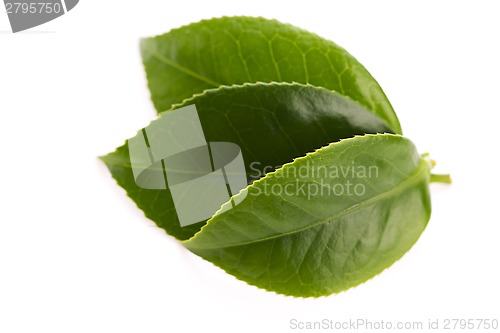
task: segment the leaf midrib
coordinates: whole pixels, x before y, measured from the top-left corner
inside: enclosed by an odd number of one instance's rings
[[[421,160],[419,165],[414,173],[409,177],[405,179],[397,185],[387,191],[381,193],[363,202],[353,205],[348,208],[336,213],[329,217],[321,220],[319,222],[294,230],[262,238],[239,243],[237,244],[229,244],[224,246],[210,247],[205,247],[189,246],[190,241],[194,240],[198,233],[202,233],[204,228],[203,228],[191,238],[181,242],[188,245],[186,246],[190,249],[208,250],[228,248],[232,247],[248,245],[273,239],[298,233],[323,224],[333,222],[337,219],[359,209],[363,208],[387,197],[398,194],[409,187],[421,180],[422,176],[426,174],[428,167],[427,163],[423,160]],[[209,220],[206,226],[211,222]]]
[[[216,88],[222,85],[222,84],[214,81],[209,78],[198,73],[172,60],[160,54],[155,50],[149,50],[150,54],[162,62],[198,80],[208,84]]]

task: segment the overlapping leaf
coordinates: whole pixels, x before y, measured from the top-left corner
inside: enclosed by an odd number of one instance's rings
[[[317,87],[283,83],[261,84],[225,87],[199,94],[174,108],[178,108],[195,103],[208,142],[233,142],[241,147],[248,173],[247,177],[249,182],[260,178],[264,173],[307,153],[335,141],[366,133],[382,133],[391,131],[388,125],[382,120],[356,103],[339,94]],[[176,238],[186,239],[194,235],[204,223],[184,227],[180,226],[169,190],[153,190],[140,188],[135,182],[130,164],[129,150],[126,144],[114,152],[102,158],[109,168],[113,176],[148,217]]]
[[[419,156],[413,144],[407,139],[400,136],[385,134],[351,138],[330,145],[304,157],[299,158],[256,182],[238,195],[247,195],[241,204],[211,218],[203,229],[184,244],[188,249],[219,266],[240,279],[262,288],[293,296],[321,296],[341,291],[356,285],[376,275],[400,258],[416,241],[427,224],[431,212],[428,186],[430,178],[430,164]],[[304,169],[308,172],[297,172]]]
[[[191,24],[157,37],[143,39],[141,43],[142,56],[154,105],[159,112],[170,109],[172,104],[179,103],[195,94],[207,89],[213,89],[223,85],[229,85],[259,82],[289,82],[306,83],[332,90],[349,97],[380,117],[392,128],[393,132],[401,134],[400,124],[386,96],[376,81],[360,63],[346,51],[334,43],[302,29],[273,20],[249,17],[222,17]]]

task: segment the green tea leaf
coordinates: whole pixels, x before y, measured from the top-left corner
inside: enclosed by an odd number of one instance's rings
[[[142,40],[141,45],[142,56],[154,105],[159,112],[170,109],[172,104],[179,103],[197,93],[224,85],[263,82],[291,82],[306,83],[336,91],[356,101],[386,121],[394,133],[401,133],[400,124],[386,96],[376,81],[358,61],[341,47],[314,34],[290,25],[262,18],[242,17],[224,17],[199,22],[175,29],[163,35]]]
[[[381,119],[358,104],[339,94],[322,88],[297,84],[260,83],[226,87],[207,91],[175,106],[174,109],[192,104],[196,105],[207,142],[231,142],[240,146],[245,163],[249,183],[260,178],[267,172],[309,152],[335,141],[366,133],[376,133],[391,132],[390,127]],[[169,189],[159,190],[143,189],[136,185],[132,172],[128,147],[126,144],[114,152],[102,158],[119,184],[152,221],[178,239],[188,239],[200,229],[204,222],[184,227],[180,226]]]
[[[245,199],[238,205],[213,217],[192,239],[182,242],[188,249],[249,284],[287,295],[300,296],[321,296],[342,291],[368,280],[391,265],[412,247],[426,226],[432,210],[429,196],[430,162],[419,156],[413,144],[404,137],[388,134],[379,134],[352,138],[333,143],[268,174],[236,196],[246,195]]]
[[[141,51],[153,103],[160,113],[159,118],[114,152],[102,157],[114,177],[140,209],[161,228],[181,241],[185,247],[249,284],[282,294],[303,297],[318,297],[346,290],[375,276],[400,258],[411,248],[427,225],[430,215],[429,182],[451,182],[449,175],[431,175],[430,170],[434,162],[425,155],[420,156],[411,141],[401,136],[400,124],[389,102],[377,82],[356,59],[336,44],[299,28],[273,20],[247,17],[224,17],[199,22],[141,41]],[[207,151],[203,163],[190,156],[183,165],[185,153],[176,155],[179,151],[212,149],[204,141],[233,146],[241,171],[240,147],[244,162],[248,186],[215,211],[219,204],[235,192],[230,189],[226,171],[217,180],[225,196],[216,197],[206,176],[222,172],[221,164]],[[215,214],[208,220],[182,227],[173,200],[176,192],[185,204],[184,214],[195,213],[191,223]],[[153,153],[153,148],[167,146],[174,142],[179,144],[168,159]],[[137,147],[143,167],[140,173],[132,166],[128,143],[133,153]],[[180,123],[195,124],[194,131],[185,130]],[[199,215],[204,199],[212,204]],[[173,113],[168,112],[195,104],[198,113],[191,107]],[[239,188],[246,183],[238,170]],[[161,178],[161,187],[154,183]],[[171,129],[163,128],[167,121]],[[149,185],[137,186],[143,181]],[[180,178],[167,178],[173,174]]]

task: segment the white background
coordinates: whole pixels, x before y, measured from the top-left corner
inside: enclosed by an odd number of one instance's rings
[[[11,34],[6,13],[0,15],[0,333],[8,332],[290,332],[290,318],[302,321],[365,319],[376,321],[411,321],[453,318],[500,318],[499,256],[500,248],[498,129],[499,121],[500,67],[499,63],[500,3],[496,1],[445,2],[359,1],[172,1],[111,1],[83,0],[65,16],[24,33]],[[424,152],[429,151],[438,164],[437,171],[452,173],[453,186],[432,185],[433,216],[426,230],[411,251],[389,269],[364,284],[340,294],[318,299],[294,299],[251,287],[188,252],[145,217],[117,186],[97,156],[113,150],[156,116],[149,97],[138,48],[139,37],[155,35],[204,18],[239,14],[276,18],[314,32],[343,46],[368,68],[383,87],[398,114],[405,133]]]

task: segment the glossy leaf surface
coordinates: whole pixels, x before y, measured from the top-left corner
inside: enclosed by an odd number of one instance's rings
[[[242,280],[262,288],[293,296],[321,296],[345,290],[369,279],[391,265],[410,249],[426,226],[430,216],[431,209],[429,193],[430,164],[418,154],[413,144],[407,139],[400,136],[386,134],[361,136],[340,141],[301,158],[266,176],[246,189],[246,197],[242,204],[215,216],[191,239],[183,243],[187,248]]]
[[[360,63],[345,50],[334,43],[302,29],[273,20],[249,17],[223,17],[194,23],[171,31],[163,35],[141,40],[141,51],[153,103],[159,112],[170,109],[173,104],[179,103],[197,93],[224,85],[229,85],[260,82],[289,82],[306,83],[332,90],[349,97],[383,119],[395,133],[401,133],[400,124],[386,96],[376,81]]]
[[[175,107],[178,108],[192,104],[196,105],[207,142],[231,142],[241,146],[249,183],[262,177],[265,173],[313,150],[338,140],[366,133],[382,133],[391,131],[386,123],[356,103],[339,94],[320,88],[295,84],[249,84],[242,86],[224,87],[197,95]],[[186,239],[194,235],[204,223],[181,227],[179,223],[169,190],[155,190],[140,188],[133,178],[128,147],[124,145],[112,153],[102,158],[119,184],[144,212],[151,219],[170,234],[179,239]]]

